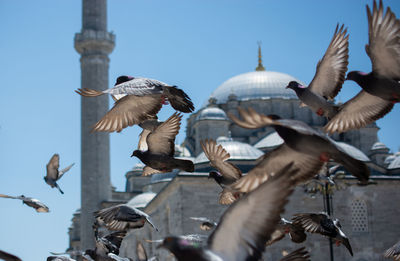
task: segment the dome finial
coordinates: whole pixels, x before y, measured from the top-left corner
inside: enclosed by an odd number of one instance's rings
[[[258,65],[256,69],[256,71],[265,71],[265,69],[262,63],[261,45],[261,43],[259,40],[258,45]]]

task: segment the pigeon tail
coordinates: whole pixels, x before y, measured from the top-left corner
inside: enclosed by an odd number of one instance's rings
[[[192,161],[188,160],[179,159],[175,159],[175,161],[176,167],[184,171],[189,172],[194,172],[194,165]]]
[[[61,189],[57,183],[55,183],[55,187],[59,190],[61,194],[65,194],[64,193]]]
[[[354,176],[363,184],[368,183],[370,172],[368,167],[365,163],[365,162],[355,159],[347,155],[345,155],[336,160],[335,158],[334,160],[342,164],[347,171],[348,171]]]
[[[75,92],[82,96],[89,97],[94,97],[99,96],[105,93],[101,92],[103,91],[99,91],[95,90],[86,88],[82,88],[82,89],[75,90]]]
[[[170,87],[165,87],[164,90],[164,94],[170,103],[173,108],[181,112],[188,113],[194,111],[194,106],[191,100],[187,94],[182,90],[176,87],[177,86],[172,86]]]

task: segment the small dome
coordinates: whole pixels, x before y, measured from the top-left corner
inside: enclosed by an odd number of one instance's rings
[[[388,169],[393,169],[400,168],[400,152],[396,152],[394,155],[395,158],[392,160],[388,167]]]
[[[370,160],[362,151],[355,147],[349,144],[342,142],[335,142],[341,149],[356,159],[361,160],[359,161],[369,162]]]
[[[257,99],[269,99],[273,98],[294,99],[298,99],[294,91],[290,89],[286,89],[286,87],[290,81],[296,81],[302,84],[302,82],[287,74],[278,72],[268,71],[254,71],[234,76],[223,83],[216,89],[212,92],[211,97],[215,98],[217,103],[220,104],[226,103],[230,94],[235,94],[238,101]]]
[[[390,155],[386,157],[384,161],[384,164],[388,165],[396,159],[396,156],[394,155]]]
[[[146,192],[141,194],[140,194],[133,197],[127,204],[128,205],[135,208],[144,208],[157,194],[153,192]]]
[[[275,132],[271,133],[263,138],[254,145],[254,147],[258,149],[275,147],[284,143],[284,141],[279,135],[277,132]]]
[[[226,137],[220,137],[216,139],[217,144],[222,145],[222,146],[230,155],[230,159],[233,160],[254,160],[260,157],[263,153],[262,151],[246,143],[235,141],[230,138]],[[194,162],[197,164],[198,163],[208,162],[209,161],[207,157],[205,156],[204,152],[202,152],[196,157]]]
[[[199,120],[228,120],[228,118],[225,112],[221,109],[217,107],[206,107],[200,111],[196,119]]]
[[[371,150],[375,150],[388,149],[386,145],[384,143],[380,142],[376,142],[376,144],[375,142],[371,148]]]

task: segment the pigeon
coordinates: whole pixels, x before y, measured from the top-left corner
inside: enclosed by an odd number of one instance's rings
[[[305,248],[305,246],[294,251],[283,257],[280,261],[310,261],[310,256],[308,252]]]
[[[47,169],[46,175],[44,178],[45,182],[53,188],[55,187],[59,190],[61,194],[65,194],[64,193],[56,182],[68,171],[69,171],[74,164],[75,163],[73,163],[67,167],[59,171],[59,154],[54,154],[51,158],[49,162],[46,166],[46,171]]]
[[[22,203],[27,205],[33,208],[38,212],[41,213],[45,213],[49,212],[49,208],[44,204],[37,199],[29,197],[25,197],[24,195],[13,197],[15,196],[10,196],[2,194],[0,194],[0,197],[7,198],[17,199],[22,200]]]
[[[229,114],[230,118],[238,125],[245,128],[254,129],[272,125],[288,147],[300,153],[306,154],[320,160],[322,163],[327,162],[332,159],[336,162],[341,164],[362,183],[367,183],[370,175],[369,169],[365,163],[349,154],[339,146],[328,136],[312,128],[305,123],[301,121],[285,119],[281,119],[275,115],[266,116],[258,113],[253,109],[249,107],[247,111],[239,107],[237,108],[243,120],[240,120],[230,112]]]
[[[384,256],[386,258],[390,258],[394,260],[399,261],[400,259],[400,241],[385,251]]]
[[[293,191],[293,182],[290,177],[298,170],[293,168],[293,163],[286,166],[276,175],[261,185],[253,191],[245,195],[229,207],[222,216],[217,227],[209,237],[207,246],[205,248],[197,247],[187,240],[174,236],[166,237],[158,247],[165,248],[174,254],[178,261],[185,260],[200,260],[204,261],[219,260],[259,260],[265,248],[265,244],[270,238],[271,234],[275,229],[280,219],[280,214],[284,211],[284,207],[288,201],[288,197]]]
[[[133,151],[131,157],[135,156],[141,160],[146,166],[144,167],[142,175],[147,176],[152,174],[170,172],[174,169],[180,169],[189,172],[194,172],[194,166],[193,162],[189,160],[177,159],[174,158],[175,146],[175,138],[179,131],[182,114],[175,113],[148,135],[146,139],[148,150],[144,151],[138,150]]]
[[[400,102],[400,22],[389,8],[387,8],[385,16],[382,1],[380,0],[379,8],[374,0],[372,13],[367,4],[367,10],[369,33],[369,43],[365,48],[366,52],[370,58],[372,65],[372,72],[368,73],[357,71],[352,71],[347,74],[346,80],[351,80],[356,82],[362,89],[356,96],[342,105],[338,114],[334,117],[325,125],[324,130],[329,133],[340,132],[344,132],[353,129],[359,129],[383,117],[392,110],[394,103]]]
[[[158,231],[152,222],[149,215],[137,209],[126,204],[118,204],[120,205],[113,206],[94,212],[95,217],[98,224],[103,225],[109,230],[116,231],[124,231],[129,229],[142,228],[146,222],[146,221],[154,228]]]
[[[193,111],[194,107],[188,95],[181,89],[153,79],[125,76],[119,76],[113,88],[102,91],[87,89],[79,89],[75,91],[82,96],[91,97],[98,96],[104,94],[111,94],[116,101],[112,109],[100,120],[94,125],[92,131],[114,132],[115,131],[120,132],[125,128],[142,122],[149,119],[154,119],[161,108],[168,101],[174,109],[183,112],[188,113]],[[119,95],[122,98],[114,98]]]
[[[292,222],[281,217],[281,219],[278,224],[276,230],[272,233],[271,238],[266,244],[267,246],[279,241],[284,238],[286,234],[289,234],[290,239],[295,243],[301,243],[305,241],[307,237],[302,226],[296,225],[295,226]]]
[[[125,231],[120,231],[114,232],[106,236],[100,237],[98,237],[97,232],[96,230],[95,233],[95,254],[98,256],[105,256],[110,253],[112,253],[118,255],[119,253],[119,249],[124,238],[127,232],[127,231],[123,230]]]
[[[324,236],[329,237],[335,240],[337,245],[343,244],[347,248],[352,257],[353,255],[352,249],[348,239],[341,229],[341,226],[338,219],[333,219],[329,217],[326,213],[298,213],[292,218],[293,224],[298,225],[303,227],[306,232],[314,233],[318,233]]]
[[[142,131],[139,135],[138,150],[144,151],[148,150],[147,140],[147,136],[152,132],[160,125],[164,122],[161,122],[156,119],[151,119],[144,121],[138,125],[143,129]]]
[[[50,261],[75,261],[77,260],[64,256],[50,256],[45,260]]]
[[[0,250],[0,259],[7,261],[23,261],[20,258],[7,252]]]
[[[209,178],[213,178],[221,187],[223,190],[220,194],[219,203],[225,205],[233,203],[240,195],[228,187],[230,185],[242,177],[242,173],[240,169],[233,164],[227,161],[230,157],[230,155],[221,145],[217,145],[215,141],[211,139],[210,140],[206,139],[207,140],[201,141],[201,145],[204,152],[206,156],[210,161],[210,165],[218,170],[218,172],[212,170],[209,174]]]
[[[332,99],[337,95],[341,88],[344,81],[348,63],[348,40],[349,36],[343,24],[340,28],[337,24],[334,34],[327,50],[323,58],[318,62],[315,76],[308,87],[302,85],[295,81],[290,81],[286,88],[294,90],[301,101],[301,106],[307,105],[310,109],[320,116],[324,116],[329,119],[336,115],[339,107],[327,101]]]
[[[200,226],[200,229],[204,231],[208,231],[214,229],[218,224],[218,223],[211,220],[205,217],[190,217],[190,219],[197,221],[198,221],[202,222]]]

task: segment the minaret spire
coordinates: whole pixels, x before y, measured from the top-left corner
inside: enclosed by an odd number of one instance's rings
[[[262,59],[261,46],[261,42],[258,42],[258,65],[256,69],[256,71],[265,71],[265,69],[262,63]]]

